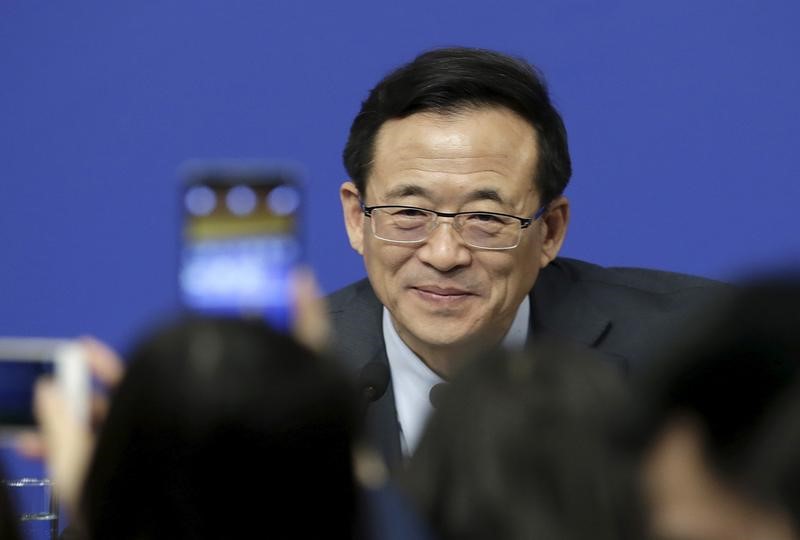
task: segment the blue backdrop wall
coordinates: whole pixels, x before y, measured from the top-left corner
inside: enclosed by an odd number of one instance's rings
[[[0,334],[63,336],[91,333],[124,350],[146,324],[175,309],[178,235],[177,166],[187,158],[278,158],[303,163],[307,173],[306,233],[309,260],[328,292],[364,275],[360,259],[348,249],[336,191],[345,174],[339,157],[352,119],[369,88],[390,69],[428,47],[459,44],[493,48],[529,58],[543,70],[569,130],[575,173],[568,191],[574,215],[563,254],[611,265],[638,265],[726,278],[766,265],[800,261],[800,159],[800,4],[795,0],[540,0],[359,2],[243,1],[143,2],[0,0]],[[37,463],[13,462],[13,474],[37,474]]]
[[[800,148],[800,4],[794,0],[587,0],[343,2],[262,1],[60,2],[2,0],[0,14],[0,334],[67,336],[90,332],[122,349],[157,315],[175,310],[178,231],[177,166],[187,158],[287,158],[304,164],[307,174],[306,228],[309,259],[327,292],[364,275],[360,259],[348,249],[336,191],[345,174],[340,158],[349,125],[368,89],[387,71],[429,47],[458,44],[495,48],[528,58],[543,70],[569,130],[575,173],[568,191],[574,211],[564,254],[611,265],[641,265],[728,279],[747,269],[800,258],[800,160],[796,157]]]

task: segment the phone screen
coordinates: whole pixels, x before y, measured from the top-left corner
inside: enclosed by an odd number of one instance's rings
[[[263,317],[276,328],[286,331],[291,323],[292,311],[289,279],[292,270],[301,258],[301,247],[298,235],[298,220],[301,198],[298,183],[284,172],[231,170],[196,174],[189,180],[183,195],[183,235],[179,282],[183,303],[192,310],[205,314],[225,316]]]
[[[33,412],[33,391],[36,380],[43,375],[54,375],[54,365],[52,361],[44,360],[36,361],[24,360],[12,360],[6,359],[0,363],[0,425],[17,427],[32,426],[36,424]]]

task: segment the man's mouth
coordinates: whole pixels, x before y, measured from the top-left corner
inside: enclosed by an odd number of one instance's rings
[[[416,292],[421,298],[431,301],[446,302],[455,302],[473,296],[473,293],[463,289],[450,287],[430,286],[425,285],[412,287],[412,290]]]

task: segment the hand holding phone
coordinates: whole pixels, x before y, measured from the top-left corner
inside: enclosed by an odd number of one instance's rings
[[[52,378],[53,384],[63,397],[66,410],[77,422],[86,423],[88,418],[90,383],[90,377],[84,348],[78,341],[41,338],[20,338],[6,337],[0,339],[0,440],[5,442],[22,432],[35,429],[36,421],[33,406],[34,391],[37,381],[46,376]]]
[[[31,400],[25,400],[25,421],[7,425],[6,434],[18,434],[13,439],[18,451],[31,458],[45,458],[47,465],[48,473],[59,499],[70,509],[75,509],[94,443],[91,425],[103,420],[107,402],[101,394],[92,394],[92,420],[88,419],[90,379],[95,379],[107,388],[113,388],[121,380],[124,370],[123,362],[110,347],[92,338],[85,337],[68,341],[45,339],[0,339],[0,351],[6,351],[1,356],[15,360],[0,363],[0,370],[11,368],[19,357],[26,357],[25,377],[15,377],[16,382],[33,381],[29,384],[8,385],[17,393],[23,391],[31,395]],[[55,358],[52,368],[37,369],[35,358]],[[43,379],[36,372],[57,374]],[[20,418],[19,414],[15,412],[12,417]],[[23,403],[16,400],[9,400],[13,403]],[[23,407],[14,407],[14,412]]]

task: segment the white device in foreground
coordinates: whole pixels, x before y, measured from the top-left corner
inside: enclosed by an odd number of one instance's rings
[[[35,429],[36,421],[33,412],[33,399],[35,382],[42,376],[50,376],[61,390],[71,414],[80,422],[86,422],[88,417],[90,385],[90,375],[83,346],[78,341],[44,338],[0,337],[0,438],[5,439],[24,430]]]

